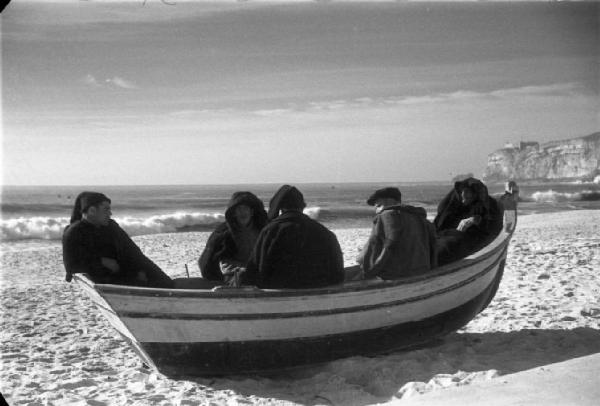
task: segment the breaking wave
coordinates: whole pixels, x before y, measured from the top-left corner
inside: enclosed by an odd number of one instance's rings
[[[215,225],[225,220],[224,215],[220,213],[195,213],[177,212],[169,214],[151,216],[144,218],[129,216],[115,218],[116,222],[131,236],[191,231],[211,231]],[[11,241],[31,239],[60,240],[64,229],[69,223],[69,217],[24,217],[0,220],[0,239],[4,241]],[[320,207],[310,207],[303,211],[313,219],[319,218]]]
[[[559,192],[551,190],[546,191],[540,191],[534,192],[531,196],[532,200],[539,203],[571,202],[580,201],[600,201],[600,191],[588,190],[577,192]]]

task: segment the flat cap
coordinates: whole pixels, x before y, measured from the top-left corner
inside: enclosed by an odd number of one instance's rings
[[[376,190],[367,200],[367,204],[373,206],[376,200],[386,198],[392,198],[400,202],[401,200],[401,193],[399,189],[395,187],[387,187],[380,189]]]

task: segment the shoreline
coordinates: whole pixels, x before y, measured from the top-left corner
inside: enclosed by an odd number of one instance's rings
[[[520,216],[509,250],[504,279],[491,305],[465,327],[423,348],[371,357],[351,357],[321,365],[304,367],[278,374],[196,378],[174,380],[146,370],[134,352],[93,307],[89,299],[72,285],[65,282],[59,241],[41,249],[32,242],[28,250],[2,251],[0,288],[2,321],[5,328],[1,331],[0,378],[2,393],[10,404],[83,404],[104,405],[124,404],[167,405],[173,404],[190,405],[241,403],[253,405],[341,404],[348,405],[384,404],[402,399],[418,399],[419,394],[439,391],[449,387],[464,386],[556,362],[600,352],[600,277],[600,210],[578,210]],[[184,277],[186,263],[192,276],[200,275],[195,263],[210,233],[206,232],[138,235],[133,238],[147,255],[173,277]],[[368,228],[334,229],[342,247],[346,265],[351,265],[370,232]]]

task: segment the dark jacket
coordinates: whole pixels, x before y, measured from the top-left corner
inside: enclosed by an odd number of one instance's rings
[[[272,220],[261,232],[247,267],[247,271],[243,275],[243,283],[255,285],[261,288],[279,289],[284,288],[312,288],[328,286],[343,282],[344,277],[343,266],[343,256],[335,234],[319,223],[298,211],[288,211]]]
[[[502,228],[502,212],[501,208],[495,199],[489,196],[487,188],[480,180],[473,178],[468,178],[462,181],[456,182],[454,188],[442,200],[438,206],[438,213],[434,221],[438,236],[436,244],[439,265],[455,261],[468,255],[479,249],[492,239]],[[469,205],[464,205],[461,200],[461,191],[467,186],[475,193],[475,198]],[[476,223],[463,231],[458,231],[457,227],[462,220],[471,217],[475,218]]]
[[[466,235],[471,238],[480,239],[499,231],[498,225],[499,221],[501,226],[500,209],[495,199],[489,196],[487,188],[480,180],[473,178],[468,178],[464,180],[456,182],[454,188],[442,200],[438,206],[438,213],[434,220],[434,224],[437,231],[449,230],[456,229],[461,220],[471,217],[475,217],[478,223],[470,227],[466,230]],[[466,186],[475,192],[475,199],[471,204],[464,206],[461,201],[461,192]]]
[[[67,226],[63,234],[62,242],[63,250],[63,260],[66,271],[66,281],[71,281],[73,273],[87,273],[95,283],[140,284],[136,282],[137,272],[144,272],[149,280],[146,286],[153,286],[170,287],[170,278],[164,274],[156,264],[144,255],[140,249],[127,234],[115,221],[111,220],[107,226],[96,226],[84,220],[78,220]],[[109,269],[105,268],[101,262],[101,257],[113,258],[119,263],[120,271],[116,274],[111,273]]]
[[[216,281],[224,281],[224,276],[220,268],[219,262],[224,259],[231,258],[237,258],[239,253],[236,238],[241,231],[240,231],[234,218],[234,208],[240,204],[244,204],[250,207],[253,211],[253,228],[257,235],[267,222],[267,214],[265,210],[263,202],[253,194],[249,192],[235,192],[227,205],[225,213],[225,222],[218,225],[210,236],[200,257],[198,263],[203,278]],[[248,258],[238,258],[243,262],[247,262]]]
[[[376,215],[370,237],[357,260],[364,271],[366,278],[378,276],[384,279],[397,279],[402,277],[421,274],[437,266],[435,247],[435,227],[426,219],[426,212],[423,208],[406,205],[398,205],[384,209],[381,213]],[[385,253],[383,257],[379,257],[385,248]]]

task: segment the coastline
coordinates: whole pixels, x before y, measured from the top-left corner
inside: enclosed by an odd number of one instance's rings
[[[600,281],[597,274],[600,264],[600,209],[521,215],[509,250],[505,275],[497,295],[488,308],[461,330],[427,347],[373,357],[353,357],[270,376],[239,376],[172,380],[144,370],[133,351],[95,310],[89,300],[71,284],[65,283],[59,242],[44,246],[29,242],[26,250],[3,250],[1,258],[1,312],[4,328],[0,334],[2,342],[0,379],[2,393],[10,404],[77,404],[110,405],[117,404],[186,405],[242,403],[255,405],[270,404],[327,404],[364,405],[410,399],[417,401],[420,393],[435,392],[448,387],[463,386],[553,363],[600,352]],[[196,261],[210,233],[204,232],[140,235],[133,238],[146,254],[173,277],[184,277],[186,263],[192,276],[199,276]],[[350,266],[369,234],[369,228],[334,229],[342,247],[346,264]]]

